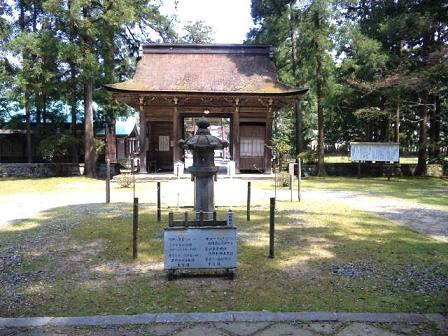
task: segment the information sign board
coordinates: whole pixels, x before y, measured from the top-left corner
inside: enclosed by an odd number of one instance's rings
[[[164,232],[164,262],[166,270],[201,268],[236,268],[237,262],[237,240],[235,227],[189,227],[185,228],[177,227],[166,228]]]
[[[399,143],[385,143],[363,142],[350,142],[351,152],[351,161],[363,161],[386,162],[399,162]]]

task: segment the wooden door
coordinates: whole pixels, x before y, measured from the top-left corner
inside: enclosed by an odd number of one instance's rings
[[[172,122],[150,122],[148,132],[149,130],[149,150],[148,155],[150,172],[159,171],[173,171],[173,149]]]
[[[265,141],[265,126],[257,124],[241,124],[240,129],[240,170],[253,171],[265,171],[264,161]]]

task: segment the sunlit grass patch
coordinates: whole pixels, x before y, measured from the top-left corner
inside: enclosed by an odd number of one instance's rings
[[[343,177],[316,177],[312,176],[302,180],[302,194],[305,198],[307,190],[325,190],[363,192],[371,193],[378,196],[384,195],[403,199],[411,201],[416,201],[431,207],[436,207],[448,212],[448,179],[444,178],[393,178],[389,181],[385,177],[371,178],[360,178],[362,179]],[[270,189],[274,188],[274,181],[255,181],[253,184],[255,188]],[[297,180],[294,180],[294,187],[296,191],[297,186]],[[279,189],[286,189],[289,187],[276,187]]]
[[[168,220],[166,210],[158,224],[154,204],[140,203],[139,224],[139,259],[132,260],[132,207],[131,203],[87,204],[57,208],[46,211],[36,218],[16,223],[22,230],[0,229],[0,256],[7,256],[0,278],[4,285],[0,290],[0,295],[8,308],[0,306],[0,316],[43,315],[129,314],[148,312],[179,312],[245,310],[301,311],[440,312],[447,311],[448,283],[448,245],[394,224],[380,217],[360,211],[338,202],[316,202],[305,199],[301,202],[277,201],[275,243],[275,259],[269,259],[269,209],[261,207],[253,208],[250,222],[246,221],[245,208],[235,208],[235,222],[238,228],[238,266],[236,279],[232,281],[217,277],[186,277],[168,283],[163,268],[163,230]],[[218,208],[218,218],[225,218],[227,209]],[[15,294],[20,294],[20,300],[14,301]]]

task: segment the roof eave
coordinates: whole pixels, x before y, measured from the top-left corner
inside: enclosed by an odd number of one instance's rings
[[[252,96],[275,97],[288,97],[301,96],[307,93],[309,89],[300,89],[288,91],[278,92],[253,92],[231,91],[155,91],[143,90],[123,89],[115,87],[114,84],[106,84],[102,86],[110,92],[130,94],[137,94],[172,95],[194,95],[201,96],[199,95],[218,96]]]

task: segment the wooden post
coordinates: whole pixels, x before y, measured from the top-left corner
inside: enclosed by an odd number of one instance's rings
[[[357,174],[357,178],[360,179],[361,177],[361,161],[358,161],[358,165],[357,169],[358,167]]]
[[[274,258],[274,244],[275,224],[275,198],[270,198],[270,221],[269,240],[269,258]]]
[[[140,169],[140,173],[147,173],[147,152],[146,147],[147,143],[146,138],[146,120],[144,108],[144,101],[143,97],[140,97],[140,139],[139,143],[140,149],[139,147]]]
[[[159,182],[157,182],[157,222],[160,222],[161,220],[161,183]]]
[[[132,175],[133,189],[133,198],[135,198],[135,174],[134,159],[132,155],[131,158],[131,171]]]
[[[272,103],[273,103],[272,99],[269,99],[268,109],[266,114],[266,118],[265,141],[264,163],[265,173],[266,174],[271,174],[272,170],[272,148],[271,150],[272,144]]]
[[[179,136],[180,122],[178,107],[178,98],[174,97],[173,100],[174,104],[173,117],[172,121],[173,127],[172,134],[173,132],[173,164],[181,160],[180,149],[180,148],[177,144],[180,138]]]
[[[302,178],[301,171],[301,160],[299,157],[298,162],[298,171],[297,175],[298,183],[298,197],[299,203],[301,200],[301,176]]]
[[[169,227],[173,227],[174,225],[173,220],[174,222],[174,215],[172,211],[171,210],[168,214]]]
[[[106,203],[110,203],[110,159],[106,159]]]
[[[290,200],[292,203],[293,199],[293,182],[294,174],[291,174],[289,175],[290,179],[289,183],[290,185]]]
[[[250,215],[251,199],[251,182],[249,181],[247,185],[247,220],[249,223],[250,219]]]
[[[276,199],[277,187],[277,167],[275,167],[274,170],[274,196]]]
[[[235,100],[235,110],[232,119],[232,160],[235,161],[235,171],[236,173],[240,173],[240,127],[239,104],[239,100],[237,97]]]
[[[184,226],[187,226],[188,222],[188,213],[186,210],[184,213]]]
[[[217,218],[217,212],[215,211],[213,211],[213,224],[215,225]]]
[[[133,259],[139,258],[138,257],[138,198],[134,198],[133,209],[133,255]]]

